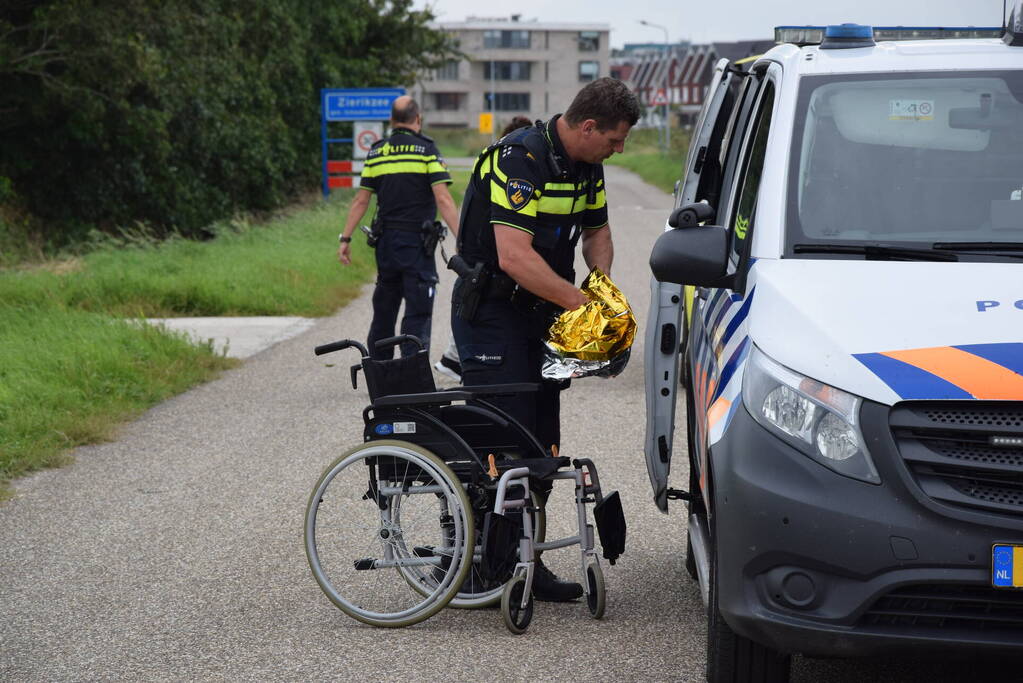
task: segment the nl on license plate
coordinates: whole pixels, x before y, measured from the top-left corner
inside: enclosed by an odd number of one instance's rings
[[[1023,589],[1023,545],[1007,544],[993,544],[992,549],[992,585],[996,588],[1010,588]]]

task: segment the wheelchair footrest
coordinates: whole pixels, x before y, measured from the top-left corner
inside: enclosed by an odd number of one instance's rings
[[[481,560],[479,564],[479,573],[485,581],[505,581],[510,578],[518,560],[518,542],[522,535],[522,528],[519,522],[507,516],[490,511],[484,515]]]
[[[603,500],[594,507],[593,513],[596,523],[603,551],[602,555],[612,566],[625,549],[626,533],[626,524],[619,494],[615,491],[603,498]]]

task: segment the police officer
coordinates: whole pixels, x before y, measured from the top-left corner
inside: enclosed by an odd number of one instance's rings
[[[494,400],[535,434],[544,447],[560,444],[560,385],[540,380],[545,339],[550,323],[562,310],[578,308],[589,300],[574,283],[575,244],[581,239],[584,262],[610,273],[614,249],[608,222],[602,162],[616,152],[621,153],[629,131],[639,118],[639,105],[633,93],[617,79],[601,78],[582,88],[564,114],[515,131],[501,139],[478,158],[463,202],[457,259],[460,272],[453,289],[452,326],[459,351],[465,386],[521,382],[540,383],[541,391]],[[535,597],[541,600],[572,600],[582,595],[581,585],[560,580],[538,561],[534,584]]]
[[[349,210],[340,240],[338,256],[343,266],[351,263],[350,243],[352,235],[366,211],[373,193],[377,198],[377,215],[374,223],[380,231],[376,247],[377,281],[373,296],[373,317],[368,336],[368,347],[374,359],[392,358],[393,348],[379,350],[374,347],[378,340],[393,336],[399,308],[403,299],[405,304],[400,333],[416,336],[429,348],[433,299],[438,278],[433,251],[424,248],[424,224],[432,224],[438,211],[445,222],[455,232],[457,224],[457,210],[447,186],[452,180],[433,140],[421,133],[422,119],[417,103],[409,96],[401,96],[393,102],[390,122],[392,129],[390,135],[374,144],[368,154],[361,177],[360,188]],[[417,350],[413,344],[402,344],[402,355],[409,355]]]

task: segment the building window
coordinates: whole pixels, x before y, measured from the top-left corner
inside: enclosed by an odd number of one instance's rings
[[[492,77],[496,80],[509,80],[526,81],[530,80],[530,62],[522,61],[497,61],[491,62],[484,62],[484,78],[489,81]]]
[[[580,31],[578,34],[578,43],[580,51],[597,51],[599,48],[599,32],[595,31]]]
[[[494,93],[494,111],[528,111],[530,108],[530,93]],[[490,99],[491,93],[484,93],[484,110],[490,110]]]
[[[434,79],[437,80],[458,80],[459,76],[459,62],[456,60],[449,60],[441,67],[435,70]]]
[[[598,77],[599,71],[599,63],[596,61],[583,61],[579,63],[579,82],[586,82],[594,80]]]
[[[521,30],[484,30],[484,48],[530,48],[530,32]]]
[[[434,109],[440,111],[456,111],[462,109],[461,103],[463,95],[459,93],[433,93],[434,103]]]

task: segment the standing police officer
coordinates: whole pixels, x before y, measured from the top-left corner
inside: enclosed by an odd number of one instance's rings
[[[376,246],[377,280],[373,296],[373,317],[368,336],[368,347],[374,359],[391,358],[394,348],[379,350],[374,346],[378,340],[393,336],[399,308],[404,298],[405,306],[400,333],[416,336],[429,348],[433,300],[438,277],[432,248],[426,249],[424,224],[432,225],[438,211],[454,232],[457,225],[457,210],[447,187],[452,180],[433,141],[421,133],[422,120],[417,103],[409,96],[401,96],[393,102],[391,114],[391,134],[373,145],[368,154],[361,177],[360,187],[347,216],[338,251],[339,260],[344,266],[351,263],[350,244],[352,235],[367,209],[372,193],[377,195],[377,212],[374,232],[380,235]],[[402,344],[402,355],[410,355],[418,349],[412,344]]]
[[[585,264],[610,272],[614,253],[607,213],[602,162],[616,152],[621,153],[629,130],[639,119],[639,105],[633,93],[617,79],[600,78],[583,87],[564,114],[508,134],[479,157],[464,198],[456,261],[460,276],[453,287],[452,326],[459,351],[465,386],[522,382],[539,383],[541,391],[493,400],[531,430],[545,447],[560,443],[560,391],[564,386],[541,380],[544,340],[552,320],[564,309],[575,309],[589,300],[574,283],[575,246],[581,236]],[[572,600],[582,595],[580,584],[561,581],[538,561],[533,589],[539,600]]]

